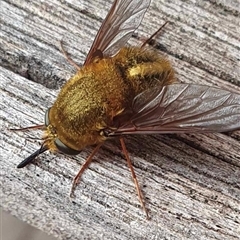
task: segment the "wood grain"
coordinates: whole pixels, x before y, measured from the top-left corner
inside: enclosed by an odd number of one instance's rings
[[[111,5],[112,1],[82,1],[72,0],[60,1],[54,0],[44,1],[2,0],[1,5],[0,72],[1,100],[0,105],[1,143],[1,205],[4,210],[59,239],[240,239],[240,132],[197,135],[191,134],[171,135],[133,136],[127,138],[127,147],[144,194],[151,220],[147,221],[138,201],[130,173],[117,141],[107,142],[98,154],[88,170],[84,173],[81,183],[76,190],[76,198],[71,201],[68,197],[72,179],[92,149],[85,149],[80,155],[73,157],[48,153],[39,156],[34,163],[23,169],[16,169],[17,164],[39,147],[40,132],[14,132],[7,129],[43,123],[45,110],[52,105],[60,86],[76,71],[61,54],[59,41],[63,39],[65,48],[79,65],[83,62],[97,30]],[[170,21],[158,40],[157,48],[171,60],[177,73],[179,80],[183,82],[196,82],[209,85],[214,85],[240,93],[240,67],[239,0],[225,1],[167,1],[153,0],[136,37],[148,37],[166,20]],[[131,44],[141,44],[136,38],[131,38]]]

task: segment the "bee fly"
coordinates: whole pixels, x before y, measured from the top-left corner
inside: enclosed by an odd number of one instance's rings
[[[144,15],[150,4],[150,0],[115,0],[107,16],[97,34],[83,66],[77,70],[76,74],[69,79],[61,90],[53,106],[46,111],[44,125],[34,126],[44,130],[43,142],[40,148],[17,166],[21,168],[32,162],[35,157],[48,150],[53,152],[58,151],[71,155],[77,155],[87,146],[97,145],[74,179],[71,191],[72,195],[81,175],[88,166],[101,146],[107,139],[118,136],[134,181],[139,199],[143,209],[148,217],[141,191],[124,142],[124,136],[130,134],[197,133],[230,131],[240,128],[240,95],[223,89],[195,84],[177,83],[172,66],[169,61],[155,51],[151,50],[146,47],[147,40],[141,47],[126,47],[127,42],[141,22]]]

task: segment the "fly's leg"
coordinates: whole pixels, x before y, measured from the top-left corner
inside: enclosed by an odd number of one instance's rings
[[[94,156],[98,151],[102,144],[102,142],[100,145],[99,143],[88,157],[87,159],[81,168],[78,173],[75,177],[73,181],[72,187],[70,193],[70,197],[74,197],[74,193],[75,189],[79,182],[80,178],[83,173],[88,167],[90,163],[91,163]]]
[[[61,50],[63,54],[70,64],[74,66],[77,70],[80,70],[82,68],[78,66],[69,56],[65,50],[63,46],[63,42],[61,39],[60,44]]]
[[[166,21],[156,32],[151,35],[148,39],[144,40],[143,44],[141,46],[142,49],[146,44],[150,44],[154,37],[156,37],[160,32],[166,25],[167,23],[168,25],[169,21]],[[157,43],[153,44],[151,45],[157,45],[155,44]]]
[[[145,204],[143,200],[143,197],[141,189],[140,189],[138,181],[135,173],[129,156],[127,151],[125,143],[123,138],[120,138],[120,142],[122,147],[123,152],[125,156],[129,167],[131,172],[132,176],[136,189],[138,197],[144,212],[145,212],[147,220],[148,218],[149,220],[149,216],[145,206]]]

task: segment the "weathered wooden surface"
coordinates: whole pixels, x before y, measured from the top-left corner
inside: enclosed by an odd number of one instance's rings
[[[127,146],[146,199],[146,205],[150,212],[151,220],[147,221],[138,201],[128,168],[119,148],[119,143],[115,147],[115,142],[109,142],[101,149],[95,161],[85,173],[80,184],[76,190],[76,197],[72,203],[68,197],[71,181],[91,149],[86,149],[79,156],[69,157],[47,153],[40,156],[36,162],[23,169],[16,169],[16,165],[39,147],[39,141],[30,137],[41,137],[40,132],[12,132],[7,129],[43,123],[45,110],[53,103],[60,85],[74,73],[74,69],[66,60],[59,49],[59,41],[63,38],[65,47],[77,63],[82,63],[92,42],[98,28],[111,5],[112,1],[79,1],[75,0],[59,1],[54,0],[44,1],[2,0],[0,11],[1,21],[0,44],[1,62],[0,75],[1,95],[0,112],[1,120],[1,206],[13,215],[60,239],[240,239],[240,131],[226,134],[134,136],[127,138]],[[138,36],[149,36],[166,20],[173,22],[166,27],[158,41],[159,47],[173,63],[181,82],[195,82],[222,87],[240,92],[239,47],[240,43],[239,24],[239,1],[166,1],[152,0],[152,4],[138,32]],[[132,39],[133,44],[140,44],[136,40]]]

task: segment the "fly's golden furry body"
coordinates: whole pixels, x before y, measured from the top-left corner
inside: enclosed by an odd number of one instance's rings
[[[47,135],[52,141],[46,141],[50,150],[55,150],[55,146],[52,142],[57,137],[65,144],[71,148],[76,150],[80,150],[87,146],[100,143],[107,138],[101,132],[107,127],[112,127],[112,122],[113,118],[129,109],[135,96],[147,89],[160,85],[170,84],[175,80],[174,73],[170,64],[167,60],[155,52],[140,48],[129,48],[123,48],[115,56],[110,58],[96,59],[90,64],[86,65],[75,74],[63,87],[49,113],[50,126],[51,130],[47,129]]]

